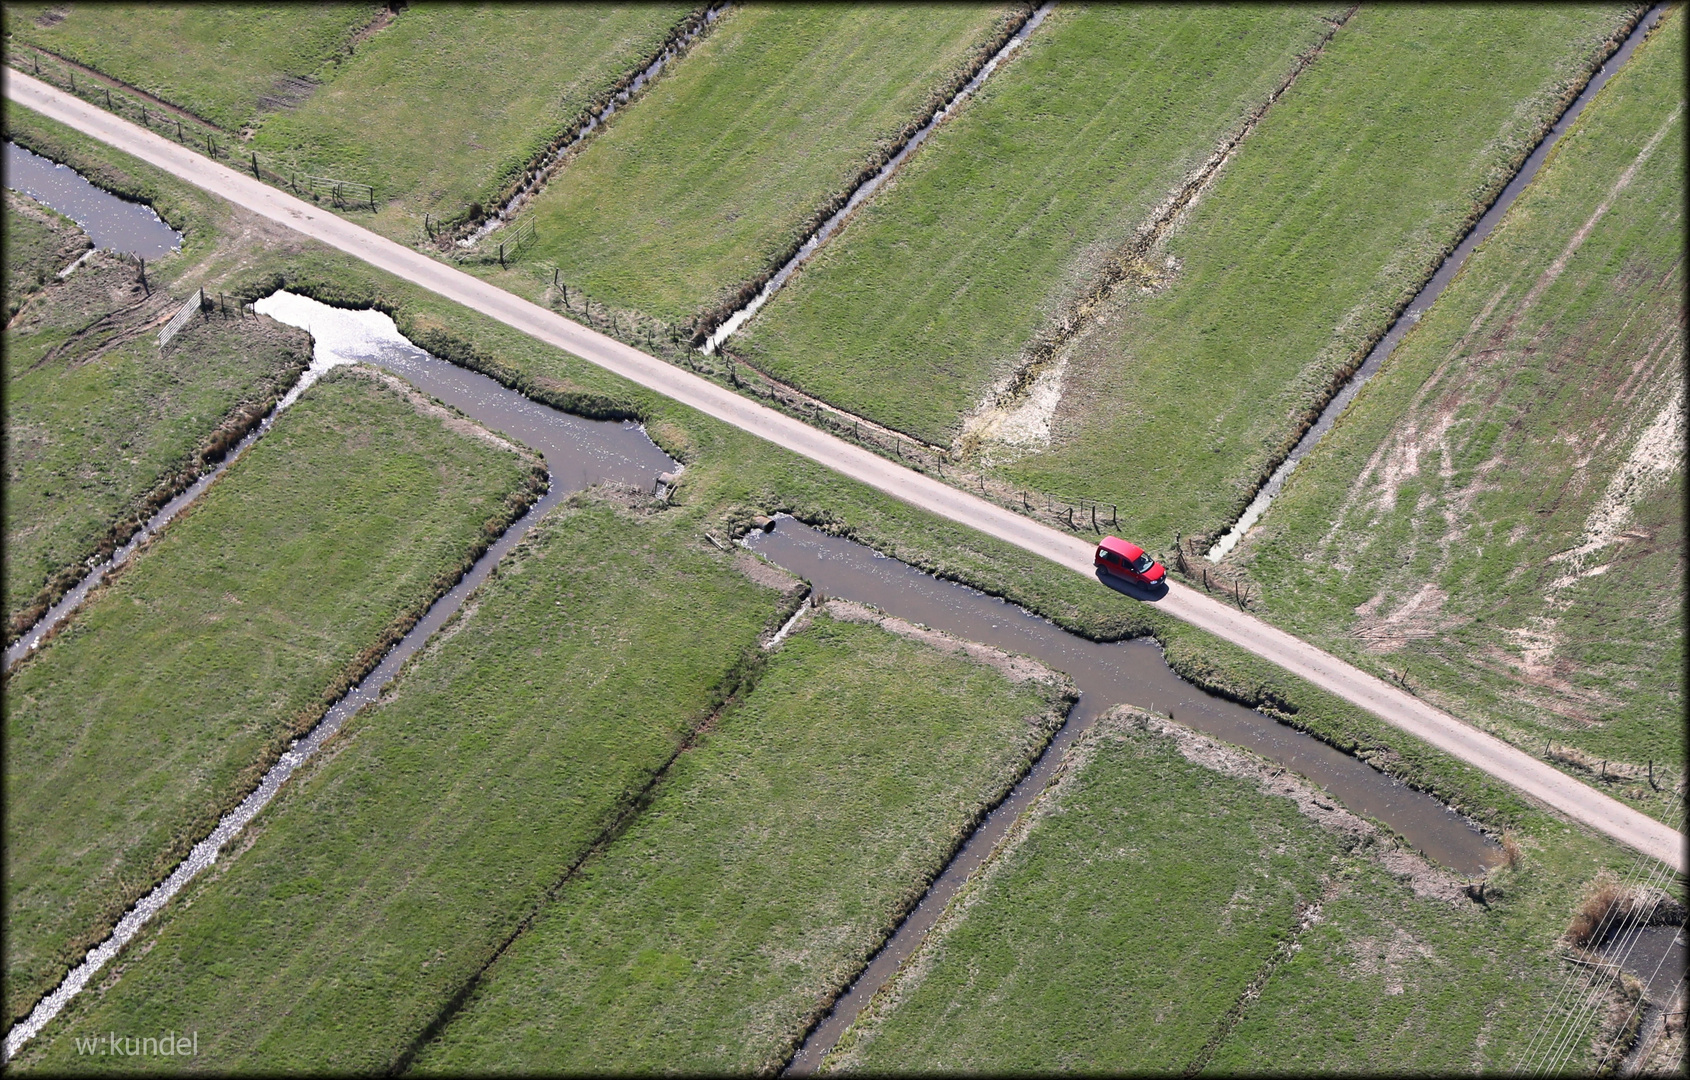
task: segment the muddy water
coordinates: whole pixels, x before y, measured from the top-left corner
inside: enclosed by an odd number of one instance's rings
[[[707,339],[701,351],[711,354],[761,308],[782,287],[800,265],[825,243],[859,205],[873,194],[931,134],[936,127],[977,90],[1007,56],[1021,45],[1055,7],[1054,0],[1049,0],[1037,8],[1027,21],[949,101],[890,159],[870,178],[853,191],[843,207],[827,219],[747,305],[734,313]]]
[[[407,660],[460,608],[465,599],[542,516],[568,494],[604,480],[650,487],[659,473],[678,469],[678,465],[655,445],[638,424],[583,420],[539,405],[481,375],[460,369],[419,349],[399,333],[390,318],[378,312],[337,309],[291,293],[279,292],[258,302],[255,309],[282,322],[309,330],[315,339],[312,367],[276,408],[278,412],[296,400],[305,387],[331,368],[352,363],[367,363],[399,375],[429,395],[455,407],[491,429],[530,446],[542,455],[552,476],[549,492],[491,546],[455,587],[441,597],[365,678],[332,707],[314,729],[293,743],[247,798],[224,818],[159,885],[122,917],[110,936],[91,951],[63,982],[7,1033],[0,1061],[8,1060],[62,1010],[185,884],[216,861],[220,851],[265,807],[286,780],[363,706],[374,701]],[[179,500],[184,504],[211,482],[209,476]],[[262,433],[262,428],[241,444],[243,449]]]
[[[809,580],[823,594],[868,603],[906,620],[1037,659],[1071,677],[1082,694],[1067,721],[1029,773],[975,831],[889,941],[795,1056],[789,1071],[800,1074],[813,1071],[871,997],[921,941],[959,886],[983,861],[1014,820],[1048,783],[1068,746],[1103,713],[1116,704],[1130,704],[1170,715],[1180,723],[1253,750],[1320,784],[1347,808],[1383,821],[1430,857],[1463,873],[1477,874],[1498,860],[1498,850],[1464,820],[1436,800],[1311,737],[1246,708],[1205,693],[1174,674],[1155,643],[1141,640],[1106,644],[1087,641],[1009,603],[955,583],[941,581],[861,545],[819,532],[783,515],[772,533],[751,532],[744,543],[776,564]]]
[[[1471,253],[1493,230],[1535,176],[1554,147],[1599,90],[1628,59],[1665,11],[1664,5],[1656,5],[1639,22],[1618,50],[1608,59],[1529,156],[1499,197],[1452,253],[1445,260],[1366,357],[1361,366],[1322,411],[1316,421],[1277,468],[1237,522],[1215,544],[1205,557],[1217,564],[1259,520],[1296,466],[1330,429],[1362,387],[1379,370],[1405,335],[1424,315],[1457,274]]]
[[[67,166],[50,161],[8,140],[5,147],[5,186],[24,193],[77,222],[99,248],[112,249],[151,260],[179,250],[182,235],[165,224],[151,207],[123,200],[95,186]]]
[[[1640,979],[1646,987],[1646,996],[1657,1005],[1668,1005],[1683,988],[1686,980],[1686,929],[1680,926],[1645,926],[1635,928],[1617,936],[1600,950],[1603,956]]]

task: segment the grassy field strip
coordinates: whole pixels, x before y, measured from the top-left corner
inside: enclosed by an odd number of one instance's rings
[[[949,97],[877,170],[865,175],[837,209],[812,231],[751,299],[713,328],[709,328],[700,350],[707,355],[713,353],[778,291],[803,262],[815,253],[851,215],[859,205],[871,197],[933,131],[972,95],[1010,54],[1022,45],[1054,9],[1056,0],[1045,0],[966,82]]]
[[[144,298],[133,263],[111,253],[96,252],[66,279],[53,281],[9,321],[4,334],[6,399],[5,602],[8,644],[20,637],[84,576],[90,565],[110,557],[160,508],[188,487],[269,411],[308,364],[309,347],[303,334],[258,320],[195,321],[164,351],[156,345],[156,321],[181,302],[162,288]]]
[[[8,4],[9,60],[16,65],[28,58],[28,50],[15,49],[18,43],[70,60],[182,110],[231,134],[259,126],[268,112],[283,108],[327,78],[353,53],[359,33],[379,20],[380,4],[326,3],[250,5],[236,9],[197,5],[102,5]]]
[[[530,198],[545,185],[590,136],[629,103],[671,63],[681,58],[699,36],[707,32],[727,10],[727,5],[718,3],[699,9],[672,29],[660,52],[636,72],[627,75],[610,91],[596,99],[589,112],[571,128],[557,135],[539,159],[530,162],[529,167],[513,188],[500,195],[495,206],[485,207],[488,217],[484,222],[465,221],[473,230],[466,239],[472,243],[483,239],[517,214]],[[431,239],[452,238],[450,225],[437,232],[430,225]]]
[[[1401,672],[1418,691],[1667,821],[1682,811],[1685,755],[1682,623],[1683,476],[1683,15],[1674,10],[1597,96],[1511,211],[1298,471],[1234,560],[1261,585],[1264,610],[1284,626],[1367,667]]]
[[[633,806],[700,725],[755,677],[761,636],[783,620],[794,598],[754,582],[736,567],[750,555],[722,553],[699,537],[700,523],[642,497],[609,493],[621,502],[577,495],[535,527],[456,619],[418,656],[383,703],[358,714],[247,830],[247,840],[164,911],[115,986],[74,1000],[54,1027],[23,1048],[13,1067],[78,1065],[71,1036],[85,1023],[198,1028],[201,1067],[383,1072],[396,1064],[565,874]]]
[[[532,297],[551,292],[552,267],[574,291],[613,311],[636,311],[675,325],[701,318],[707,328],[750,299],[815,229],[995,52],[1028,14],[1020,6],[868,5],[734,5],[678,66],[646,90],[639,107],[622,113],[532,200],[523,216],[533,219],[539,235],[523,257],[548,268],[542,286],[532,265],[488,275],[503,286]]]
[[[1120,708],[1071,748],[1062,774],[942,916],[938,926],[823,1065],[830,1071],[1014,1069],[1258,1071],[1265,1068],[1439,1071],[1502,1066],[1560,985],[1561,965],[1553,950],[1568,892],[1591,867],[1589,842],[1526,855],[1519,868],[1492,873],[1484,906],[1469,899],[1462,880],[1431,866],[1272,764],[1150,714]]]
[[[1185,761],[1172,739],[1138,732],[1119,709],[1094,725],[1070,750],[1058,778],[1015,826],[984,869],[958,894],[928,937],[823,1063],[823,1069],[943,1071],[1053,1067],[1080,1071],[1176,1071],[1191,1061],[1214,1025],[1321,892],[1323,867],[1340,844],[1300,819],[1296,804]]]
[[[22,42],[91,66],[146,95],[143,102],[120,97],[113,106],[131,120],[147,102],[183,107],[229,137],[214,139],[215,156],[243,169],[255,153],[267,178],[284,185],[298,172],[374,186],[375,228],[408,242],[424,238],[425,214],[449,222],[478,222],[525,183],[533,169],[584,125],[589,112],[608,101],[684,31],[693,12],[685,4],[500,6],[424,5],[393,13],[367,5],[328,5],[225,10],[191,5],[171,8],[82,7],[49,26],[15,16],[8,19]],[[417,132],[428,132],[428,153],[416,153]],[[85,79],[76,92],[104,101]],[[12,54],[13,66],[32,71],[21,52]],[[68,87],[67,74],[45,74]]]
[[[1492,203],[1370,349],[1354,374],[1343,380],[1290,452],[1275,468],[1243,512],[1204,556],[1212,563],[1219,563],[1262,515],[1302,457],[1315,446],[1363,386],[1388,359],[1398,343],[1436,301],[1476,248],[1504,217],[1584,109],[1614,73],[1628,62],[1637,45],[1651,32],[1666,8],[1660,5],[1650,10],[1634,25],[1619,48],[1606,59]]]
[[[687,3],[659,4],[542,4],[519,9],[502,5],[416,5],[404,10],[384,32],[366,43],[333,81],[295,110],[271,116],[252,141],[256,149],[329,175],[374,184],[380,209],[371,226],[405,243],[423,238],[426,214],[452,221],[478,221],[525,183],[528,173],[688,28],[695,9]],[[427,132],[426,152],[419,152],[418,132]]]
[[[461,1013],[417,1059],[416,1071],[774,1071],[787,1061],[806,1031],[868,959],[983,812],[1023,773],[1067,712],[1071,691],[1064,679],[1033,663],[961,644],[898,622],[902,635],[884,630],[874,612],[836,603],[781,644],[753,692],[679,761],[639,820],[560,894],[534,927],[493,966]]]
[[[1159,291],[1122,298],[1095,330],[1075,341],[1051,423],[1051,444],[1007,466],[1008,476],[1036,490],[1074,492],[1121,505],[1129,531],[1158,543],[1224,531],[1328,398],[1491,201],[1637,16],[1634,8],[1553,6],[1496,9],[1363,6],[1263,119],[1164,248],[1176,271]]]
[[[81,616],[6,680],[6,1009],[19,1017],[248,790],[294,735],[309,727],[534,496],[537,462],[455,432],[382,384],[345,376],[316,386],[175,525],[87,605]]]
[[[1154,221],[1174,211],[1180,192],[1219,164],[1215,152],[1237,138],[1334,29],[1311,8],[1190,8],[1097,6],[1057,10],[1040,34],[959,114],[938,130],[922,154],[853,219],[849,231],[813,260],[732,346],[752,365],[837,405],[932,444],[950,444],[963,414],[977,405],[988,385],[1027,365],[1030,342],[1097,282],[1121,276],[1115,256]]]

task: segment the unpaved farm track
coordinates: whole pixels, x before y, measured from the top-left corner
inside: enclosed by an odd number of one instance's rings
[[[1090,578],[1093,574],[1092,543],[1045,526],[890,461],[648,355],[266,185],[16,71],[5,72],[8,99],[87,134],[234,203],[520,331],[919,508],[979,530]],[[1160,602],[1161,608],[1292,672],[1563,813],[1684,873],[1688,868],[1683,835],[1489,735],[1259,619],[1176,583]]]

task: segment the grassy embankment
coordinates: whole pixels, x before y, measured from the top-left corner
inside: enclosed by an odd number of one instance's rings
[[[418,1071],[767,1071],[776,1069],[934,875],[981,807],[990,805],[1029,764],[1066,712],[1068,699],[1056,682],[1014,684],[979,660],[951,655],[876,627],[823,617],[782,645],[750,696],[679,762],[636,825],[582,872],[486,976],[478,993],[417,1060]]]
[[[162,354],[151,321],[171,298],[146,302],[133,264],[103,252],[92,255],[69,279],[54,282],[30,302],[5,331],[6,463],[4,604],[10,640],[34,622],[50,602],[86,573],[88,558],[106,556],[265,413],[310,361],[308,335],[264,320],[195,319]]]
[[[370,5],[283,5],[278,9],[85,5],[51,27],[39,27],[22,8],[13,22],[20,40],[41,45],[189,110],[230,134],[254,132],[235,160],[254,150],[265,169],[292,169],[374,185],[379,209],[372,227],[407,242],[423,236],[425,212],[437,220],[469,217],[472,205],[491,206],[523,171],[616,85],[651,57],[693,8],[684,4],[602,5],[555,4],[516,9],[500,5],[417,5],[380,18]],[[119,108],[128,119],[139,119],[136,105]]]
[[[614,501],[578,494],[537,527],[438,641],[413,660],[388,700],[355,716],[327,754],[279,795],[242,845],[160,919],[147,955],[100,999],[85,995],[57,1032],[70,1033],[91,1010],[138,1024],[198,1025],[201,1067],[378,1072],[390,1069],[598,840],[640,808],[644,791],[703,724],[756,674],[759,636],[777,626],[794,601],[754,582],[735,566],[751,556],[720,551],[702,538],[693,512],[666,512],[640,496]],[[59,1066],[76,1058],[69,1037],[42,1041],[31,1060]]]
[[[1288,628],[1375,671],[1405,671],[1416,690],[1542,756],[1550,739],[1574,775],[1599,782],[1606,759],[1610,789],[1670,818],[1683,802],[1654,794],[1646,779],[1651,758],[1663,788],[1682,783],[1685,754],[1683,678],[1684,77],[1682,12],[1673,12],[1599,96],[1499,227],[1294,476],[1234,560],[1261,584],[1266,613]]]
[[[31,295],[45,288],[57,273],[69,265],[91,245],[91,241],[71,220],[19,192],[6,189],[5,232],[3,237],[5,272],[5,318],[9,322]]]
[[[254,784],[260,772],[388,647],[533,495],[541,479],[537,460],[459,433],[380,383],[343,376],[317,385],[190,510],[91,602],[56,638],[6,679],[6,1014],[20,1015]]]
[[[1283,80],[1297,57],[1328,30],[1315,9],[1250,7],[1234,9],[1098,6],[1056,10],[1015,56],[900,172],[728,347],[762,370],[835,404],[932,443],[947,444],[989,383],[1016,368],[1030,339],[1093,283],[1105,263]]]
[[[562,280],[600,304],[678,324],[734,301],[775,269],[867,169],[875,168],[1005,32],[1012,14],[1003,7],[938,5],[737,5],[689,55],[581,152],[524,211],[539,233],[524,259],[560,268]],[[510,272],[487,271],[500,284],[527,295],[551,297],[549,268],[542,284],[532,265]]]
[[[1628,861],[1612,848],[1579,842],[1528,856],[1523,868],[1495,876],[1484,907],[1463,895],[1459,881],[1398,849],[1265,762],[1158,721],[1152,729],[1125,712],[1107,717],[1071,750],[1061,778],[1017,825],[1008,843],[956,898],[924,945],[846,1036],[829,1065],[870,1071],[1003,1069],[1101,1071],[1262,1070],[1442,1071],[1505,1067],[1535,1028],[1565,973],[1548,931],[1570,915],[1569,896],[1598,863]]]
[[[377,18],[382,6],[370,3],[333,3],[220,6],[193,4],[7,4],[5,14],[10,38],[9,61],[32,73],[34,51],[18,45],[34,45],[128,84],[233,134],[256,127],[291,95],[286,79],[325,81],[353,53],[356,34]]]
[[[54,276],[66,263],[38,266],[45,286],[24,298],[8,294],[7,305],[23,302],[5,329],[6,461],[4,610],[10,639],[82,574],[87,557],[110,552],[157,506],[187,484],[292,383],[308,359],[304,335],[285,328],[233,318],[190,324],[161,356],[155,329],[200,284],[215,292],[219,279],[255,251],[296,249],[298,241],[193,188],[175,182],[123,155],[93,149],[92,141],[18,108],[6,110],[6,136],[43,155],[75,166],[98,186],[151,206],[184,235],[181,250],[147,264],[148,294],[131,260],[98,251],[64,281]],[[31,250],[48,263],[87,240],[48,210],[13,221],[8,209],[8,260],[16,271]],[[64,251],[41,234],[41,229],[57,229]]]
[[[1565,847],[1581,875],[1618,856],[1612,846],[1531,807],[1509,790],[1355,709],[1225,644],[1076,576],[1060,573],[1024,552],[918,511],[645,391],[486,319],[335,254],[308,245],[294,253],[267,252],[252,262],[253,280],[280,275],[292,286],[353,302],[380,302],[395,311],[408,333],[448,333],[458,341],[450,351],[542,396],[581,395],[614,402],[643,416],[654,437],[689,464],[677,500],[689,513],[689,529],[723,534],[744,527],[753,514],[781,508],[859,538],[897,557],[999,593],[1090,637],[1109,639],[1152,633],[1166,644],[1175,669],[1218,691],[1279,711],[1289,720],[1461,806],[1493,828],[1513,826],[1529,849]],[[1567,913],[1546,905],[1534,915],[1533,941],[1547,943],[1564,927]],[[364,972],[376,972],[388,940],[375,931]],[[275,955],[276,962],[303,963],[292,944]],[[301,868],[294,878],[307,891],[320,876]],[[90,1000],[63,1017],[66,1032]],[[509,656],[500,657],[497,676],[508,675]],[[144,934],[136,950],[146,949],[159,939]],[[333,941],[342,928],[336,923],[321,940]],[[188,975],[195,958],[174,961]],[[154,182],[167,189],[174,181],[154,176]],[[367,1021],[367,1000],[356,1015]],[[301,913],[292,925],[310,925]],[[254,1023],[281,1023],[272,1016]]]
[[[1178,269],[1154,295],[1121,295],[1092,331],[1076,339],[1051,424],[1052,445],[1009,466],[1008,475],[1036,490],[1072,493],[1120,504],[1125,530],[1161,548],[1181,529],[1188,536],[1216,532],[1234,520],[1270,467],[1293,443],[1343,371],[1350,370],[1500,188],[1629,17],[1615,6],[1466,8],[1432,5],[1361,7],[1268,113],[1160,253]]]

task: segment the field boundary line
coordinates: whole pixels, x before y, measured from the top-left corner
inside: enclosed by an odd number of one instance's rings
[[[218,163],[20,73],[7,81],[6,94],[12,100],[376,268],[489,317],[719,421],[739,428],[915,507],[978,530],[1090,579],[1095,577],[1092,543],[1049,527],[883,457],[638,350]],[[1519,749],[1251,615],[1176,583],[1158,603],[1163,611],[1214,634],[1330,692],[1567,815],[1684,872],[1687,864],[1684,834],[1564,774]]]
[[[760,642],[750,645],[716,685],[730,688],[720,703],[684,733],[671,754],[611,817],[610,821],[544,892],[519,922],[416,1035],[386,1070],[388,1076],[408,1072],[418,1054],[443,1033],[483,983],[486,974],[508,951],[511,946],[532,928],[594,857],[601,855],[633,825],[653,803],[676,762],[715,731],[723,716],[741,704],[756,687],[761,671],[764,648]],[[794,617],[804,611],[810,591],[805,589],[791,593],[786,599],[795,610]],[[778,621],[785,624],[789,618],[782,613]]]

